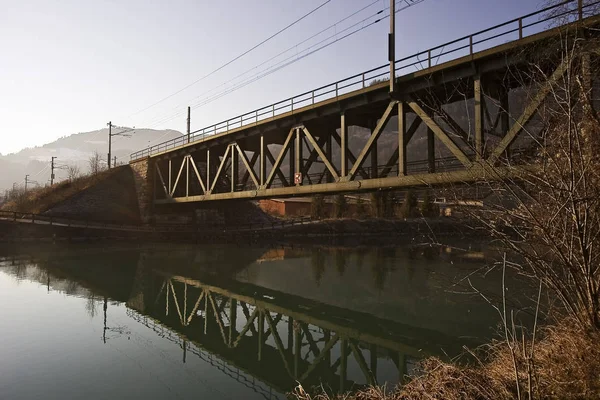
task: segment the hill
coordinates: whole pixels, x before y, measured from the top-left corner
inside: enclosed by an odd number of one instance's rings
[[[29,173],[31,181],[30,188],[37,185],[44,186],[50,179],[50,161],[53,156],[57,157],[56,162],[59,166],[72,165],[77,165],[83,173],[88,172],[88,158],[96,151],[100,154],[102,159],[106,162],[108,147],[108,128],[100,130],[78,133],[60,138],[53,142],[31,148],[27,148],[15,153],[0,156],[0,169],[4,172],[0,176],[0,192],[13,187],[13,182],[22,187],[24,183],[25,175]],[[112,154],[117,157],[117,163],[127,163],[131,153],[147,146],[178,137],[182,134],[174,130],[137,129],[131,132],[131,137],[113,137],[112,146]],[[55,170],[56,182],[67,179],[67,172],[64,168]]]

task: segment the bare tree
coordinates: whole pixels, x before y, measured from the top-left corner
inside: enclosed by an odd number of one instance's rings
[[[91,175],[96,175],[104,169],[103,163],[99,153],[96,151],[94,151],[93,155],[88,159],[88,163],[89,169]]]
[[[578,0],[574,0],[567,2],[564,0],[544,0],[544,7],[554,7],[545,14],[544,18],[548,20],[551,26],[559,26],[569,22],[575,21],[579,17]],[[584,18],[589,16],[596,15],[600,12],[600,3],[596,0],[582,0],[582,15]]]
[[[75,165],[68,165],[67,168],[67,173],[69,181],[73,182],[75,180],[80,177],[80,170],[79,166]]]

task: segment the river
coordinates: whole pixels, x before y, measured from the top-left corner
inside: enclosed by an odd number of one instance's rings
[[[418,373],[418,360],[431,355],[453,360],[465,345],[473,347],[497,335],[500,317],[494,307],[502,304],[502,268],[492,268],[498,254],[486,244],[455,241],[443,246],[411,245],[378,247],[284,246],[271,248],[240,245],[175,245],[59,244],[5,246],[0,248],[0,398],[5,399],[130,398],[151,399],[208,397],[221,399],[282,398],[300,381],[307,390],[318,385],[333,393],[375,383],[393,387],[408,375]],[[517,319],[529,324],[532,307],[528,283],[509,271],[505,280],[506,307],[516,310]]]

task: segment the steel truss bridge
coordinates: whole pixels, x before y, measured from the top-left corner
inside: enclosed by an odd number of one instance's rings
[[[553,87],[565,73],[568,63],[562,59],[560,46],[548,57],[549,43],[557,44],[558,38],[583,32],[592,35],[590,28],[600,24],[600,16],[589,15],[597,2],[583,6],[581,1],[567,1],[396,61],[396,92],[389,93],[389,83],[373,81],[387,76],[390,66],[385,65],[193,132],[189,135],[141,150],[131,155],[131,165],[144,165],[148,191],[153,204],[281,197],[474,182],[511,178],[520,172],[514,165],[525,165],[535,138],[540,136],[545,128],[535,115],[544,105]],[[542,79],[531,73],[531,55],[545,50]],[[557,19],[565,22],[562,26],[539,32]]]
[[[179,345],[182,350],[183,361],[192,354],[212,363],[225,373],[270,399],[273,392],[288,393],[300,382],[306,389],[321,384],[335,392],[342,392],[358,385],[377,384],[383,368],[383,380],[393,380],[388,373],[393,369],[396,381],[402,381],[416,361],[426,355],[446,356],[459,354],[462,348],[451,338],[436,332],[405,325],[366,314],[320,303],[303,298],[239,282],[218,283],[212,278],[195,279],[169,274],[160,270],[141,267],[138,271],[131,297],[127,303],[132,318]]]

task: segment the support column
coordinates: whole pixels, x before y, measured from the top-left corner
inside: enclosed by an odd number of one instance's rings
[[[301,137],[302,133],[302,129],[296,129],[295,148],[295,156],[294,173],[302,173],[302,139]],[[296,186],[300,186],[302,183],[302,176],[299,183],[295,183]]]
[[[341,156],[341,166],[340,177],[345,178],[348,172],[347,157],[347,129],[346,124],[345,113],[341,113],[341,121],[340,136],[341,142],[340,146]]]
[[[475,147],[476,159],[479,163],[483,158],[484,129],[483,103],[482,105],[483,100],[484,101],[482,93],[481,80],[481,76],[476,76],[474,80],[474,96],[475,118],[474,122],[475,124]]]
[[[231,192],[235,192],[236,187],[237,183],[238,163],[238,161],[237,144],[233,144],[231,150]]]
[[[266,177],[266,157],[265,150],[264,135],[261,135],[260,138],[260,171],[260,185],[261,189],[264,186]]]
[[[172,161],[169,157],[168,170],[169,175],[168,182],[168,192],[171,193],[172,189]]]
[[[189,168],[190,158],[189,156],[185,156],[186,168],[186,198],[189,197],[189,179],[190,175],[189,172],[190,172]]]
[[[294,183],[294,176],[296,148],[296,140],[291,140],[289,144],[289,168],[288,183],[291,187]],[[296,130],[296,135],[297,133],[297,128]]]
[[[340,392],[344,392],[347,376],[347,357],[348,353],[347,351],[348,343],[347,339],[341,339],[341,351],[340,358],[341,356],[340,369]]]
[[[406,155],[406,148],[407,142],[405,134],[406,134],[406,110],[405,106],[403,102],[399,102],[398,105],[398,163],[398,176],[402,176],[406,175],[407,164]]]
[[[332,153],[332,135],[328,134],[325,139],[325,155],[326,157],[336,169],[337,170],[334,163],[333,164]],[[326,170],[326,175],[327,177],[326,182],[330,183],[333,182],[333,177],[326,167],[324,167],[325,172]]]
[[[510,128],[509,123],[509,105],[508,90],[504,89],[501,89],[499,94],[500,100],[500,108],[499,112],[501,112],[500,117],[500,121],[501,137],[503,138],[507,135]],[[507,147],[506,152],[507,157],[510,158],[510,149]]]
[[[232,347],[234,338],[237,333],[236,323],[237,321],[237,299],[232,298],[230,301],[230,310],[229,333],[229,347]]]
[[[428,126],[427,131],[427,143],[428,165],[428,172],[430,173],[434,173],[436,168],[435,167],[435,138],[433,130],[431,130]]]
[[[206,189],[207,194],[210,194],[210,190],[212,186],[212,183],[210,179],[210,149],[207,149],[206,156]]]
[[[263,312],[259,310],[258,317],[258,361],[261,361],[262,357],[263,340],[264,328],[264,319],[265,317]]]

